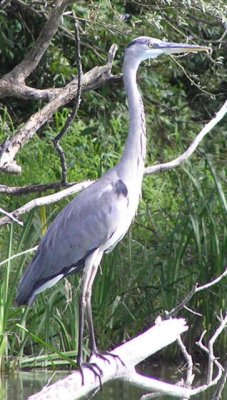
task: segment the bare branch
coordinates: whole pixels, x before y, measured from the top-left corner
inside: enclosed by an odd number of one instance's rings
[[[192,314],[200,317],[204,317],[203,316],[201,313],[197,312],[194,310],[193,310],[187,306],[185,305],[184,304],[184,309],[188,311]]]
[[[1,208],[0,209],[0,213],[4,214],[5,215],[11,220],[14,222],[15,222],[21,226],[23,226],[23,222],[18,220],[17,218],[10,213],[7,212]]]
[[[43,107],[43,108],[31,116],[31,117],[18,131],[12,138],[8,140],[7,145],[1,155],[0,162],[0,170],[7,172],[21,173],[21,167],[17,165],[14,159],[19,150],[32,138],[41,126],[43,126],[58,109],[66,104],[74,98],[78,89],[78,82],[77,78],[65,86],[60,94]],[[110,81],[113,77],[111,71],[112,64],[108,63],[106,65],[99,67],[95,67],[83,75],[82,79],[81,92],[85,92],[89,90],[94,89]],[[117,49],[117,45],[112,45],[109,51],[114,56]]]
[[[167,318],[168,317],[172,317],[173,315],[177,315],[177,313],[185,307],[185,306],[190,300],[196,292],[197,284],[195,284],[192,288],[191,290],[181,302],[180,304],[179,304],[174,308],[170,311],[166,311]]]
[[[53,183],[30,185],[18,187],[14,186],[0,185],[0,193],[4,194],[13,195],[15,196],[28,194],[40,192],[44,192],[48,190],[55,189],[53,190],[60,189],[66,187],[70,187],[76,184],[76,182],[65,183],[61,182],[53,182]]]
[[[39,207],[43,205],[50,204],[57,202],[66,197],[76,193],[89,186],[92,182],[90,181],[84,181],[84,182],[77,184],[74,185],[57,193],[32,200],[16,210],[10,214],[17,218],[18,216],[28,212],[34,208]],[[0,219],[0,225],[2,225],[7,224],[11,222],[11,219],[6,216]]]
[[[208,343],[208,347],[205,346],[202,341],[206,333],[206,331],[203,332],[200,338],[199,342],[196,343],[203,351],[207,353],[208,357],[208,368],[207,381],[207,385],[205,386],[209,387],[212,385],[217,383],[221,377],[222,376],[223,368],[219,361],[215,358],[213,349],[216,341],[218,337],[223,331],[227,326],[227,314],[226,312],[225,318],[222,318],[219,326],[212,337],[211,338]],[[218,369],[217,377],[213,379],[213,375],[214,363]]]
[[[81,91],[81,82],[83,71],[82,73],[82,68],[80,50],[80,43],[79,30],[77,21],[75,21],[75,40],[76,44],[77,60],[77,67],[78,71],[77,82],[77,91],[71,115],[70,116],[67,120],[65,125],[61,132],[53,139],[54,143],[57,143],[63,136],[67,131],[74,119],[76,115],[79,108],[80,103]]]
[[[177,341],[183,355],[187,363],[187,373],[186,380],[184,386],[185,387],[191,387],[194,379],[193,368],[193,364],[192,357],[188,352],[180,336]]]
[[[226,361],[223,374],[218,384],[215,392],[212,398],[212,400],[219,400],[221,398],[222,392],[224,388],[227,378],[227,361]]]
[[[17,80],[10,81],[9,79],[7,80],[6,81],[4,76],[0,81],[0,97],[14,97],[23,99],[40,100],[51,100],[61,93],[65,89],[63,88],[55,88],[39,89],[28,86],[24,83]]]
[[[4,79],[8,80],[8,76],[12,80],[16,80],[21,83],[30,75],[32,71],[36,68],[48,47],[59,26],[62,14],[64,10],[69,4],[73,3],[73,0],[58,0],[50,15],[50,16],[43,29],[35,42],[23,60],[9,73],[5,75]]]
[[[181,339],[182,338],[178,338],[178,344],[179,344],[188,364],[187,378],[185,388],[179,385],[169,385],[169,387],[166,386],[167,384],[163,382],[159,382],[159,385],[153,384],[153,380],[148,377],[140,377],[139,374],[134,373],[129,375],[128,381],[136,385],[142,386],[148,390],[156,390],[159,397],[160,393],[165,393],[164,390],[168,390],[167,394],[176,397],[180,397],[186,399],[205,391],[212,386],[216,385],[220,380],[220,389],[217,393],[218,397],[214,397],[213,400],[219,400],[220,396],[219,395],[223,388],[223,382],[225,382],[226,376],[226,370],[223,375],[223,369],[221,364],[214,358],[213,348],[218,336],[221,334],[227,325],[227,313],[225,318],[221,320],[221,322],[219,326],[210,340],[208,348],[202,343],[203,338],[206,332],[204,331],[200,339],[198,344],[200,348],[208,354],[209,363],[208,370],[207,383],[203,385],[194,388],[190,387],[194,377],[192,367],[193,369],[192,358],[188,353]],[[152,393],[142,397],[141,400],[147,400],[155,397],[155,394]],[[213,367],[215,363],[218,371],[215,377],[213,377]]]
[[[67,183],[67,164],[65,155],[64,151],[62,147],[58,141],[53,140],[54,145],[56,150],[58,154],[60,159],[62,172],[60,173],[62,174],[61,181],[63,183]],[[67,121],[66,122],[67,124]]]
[[[227,276],[227,265],[226,268],[222,274],[215,279],[208,283],[204,285],[197,287],[195,293],[199,292],[200,291],[204,290],[210,287],[215,285],[216,284],[225,277]]]
[[[210,282],[204,285],[200,286],[197,285],[199,284],[195,284],[191,290],[187,295],[182,301],[180,304],[179,304],[169,312],[166,312],[167,317],[171,317],[178,314],[177,313],[182,309],[185,308],[186,305],[191,299],[194,295],[195,294],[210,287],[215,285],[227,276],[227,267],[226,267],[223,273],[216,278]]]
[[[61,88],[38,89],[27,86],[25,80],[36,68],[48,47],[59,26],[64,9],[70,4],[73,3],[73,0],[58,0],[56,5],[52,10],[48,19],[43,29],[35,42],[34,42],[32,47],[23,60],[12,70],[0,80],[0,97],[4,97],[8,96],[26,99],[45,100],[50,100],[62,92]],[[30,9],[30,7],[22,2],[19,3],[28,9]]]
[[[172,169],[180,165],[184,162],[191,156],[198,146],[206,134],[210,132],[225,115],[227,112],[227,100],[216,114],[214,118],[206,124],[199,134],[197,135],[195,139],[185,152],[181,155],[175,159],[169,162],[155,165],[153,166],[147,167],[145,170],[145,175],[162,172]]]
[[[215,332],[214,334],[209,341],[208,345],[209,353],[208,372],[207,383],[209,384],[212,379],[213,375],[213,364],[216,359],[214,355],[214,345],[218,337],[227,326],[227,312],[224,318],[221,318],[221,320],[220,324],[218,328]]]
[[[113,350],[112,353],[119,356],[124,362],[124,365],[110,356],[109,363],[96,356],[92,356],[91,361],[100,367],[103,372],[102,381],[104,383],[112,379],[123,379],[129,382],[136,380],[136,384],[143,386],[145,377],[136,373],[134,367],[143,360],[160,349],[172,343],[178,338],[181,333],[185,332],[188,328],[183,319],[171,319],[173,320],[163,321],[149,329],[135,338]],[[94,375],[88,368],[83,368],[85,385],[82,385],[80,372],[76,371],[68,376],[45,388],[40,392],[29,397],[30,400],[43,400],[49,398],[53,399],[64,398],[67,392],[67,399],[78,399],[99,387],[99,382]],[[146,384],[149,384],[149,390],[151,387],[158,388],[164,393],[180,395],[189,394],[188,389],[175,385],[159,381],[151,378],[147,378]]]

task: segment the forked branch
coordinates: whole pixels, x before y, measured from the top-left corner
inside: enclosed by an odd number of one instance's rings
[[[57,110],[79,95],[79,99],[81,93],[98,87],[114,78],[111,73],[112,63],[117,49],[116,45],[111,46],[109,53],[107,64],[102,67],[95,67],[84,75],[82,80],[79,67],[78,70],[78,77],[73,80],[63,88],[42,89],[38,89],[27,86],[25,80],[36,68],[48,47],[59,26],[64,11],[66,7],[74,2],[73,0],[58,0],[53,8],[45,25],[37,39],[33,44],[31,48],[22,61],[11,71],[0,80],[0,97],[11,96],[27,99],[46,100],[50,102],[36,113],[17,131],[15,135],[0,145],[0,171],[8,173],[21,173],[21,167],[16,163],[15,158],[18,152],[53,115]],[[59,148],[59,142],[55,141],[56,147]],[[61,160],[63,160],[62,152],[58,151],[61,156]],[[80,66],[79,54],[78,52],[78,63]],[[75,100],[79,105],[79,100]],[[74,110],[71,114],[75,114]]]
[[[75,79],[65,86],[65,88],[61,90],[61,93],[52,100],[30,118],[4,146],[4,150],[0,151],[1,155],[0,160],[0,170],[7,172],[21,173],[21,168],[14,160],[18,152],[50,118],[58,109],[66,104],[76,96],[78,88],[78,81],[76,77]],[[96,67],[84,74],[82,78],[81,89],[82,93],[92,89],[94,89],[116,78],[112,76],[111,70],[112,66],[109,62],[105,65],[100,67]],[[112,45],[109,52],[115,54],[117,49],[117,45]]]

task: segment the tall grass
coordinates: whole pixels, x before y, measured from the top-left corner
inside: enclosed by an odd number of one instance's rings
[[[14,251],[13,248],[13,241],[14,225],[12,224],[6,228],[8,232],[8,239],[7,262],[1,266],[1,273],[0,296],[1,307],[0,310],[0,350],[1,366],[1,370],[4,369],[4,362],[8,356],[11,356],[11,349],[9,345],[11,339],[14,334],[14,327],[12,330],[9,328],[12,316],[13,306],[13,300],[15,293],[15,282],[17,282],[22,264],[21,260],[18,267],[15,271],[13,268],[13,262],[11,258]],[[19,238],[15,247],[15,254],[19,253],[24,243],[28,238],[28,232],[31,226],[32,219],[33,217],[33,213],[30,213],[25,224],[22,232]]]
[[[183,171],[176,171],[168,174],[169,184],[176,188],[169,210],[157,201],[151,204],[145,190],[150,190],[152,177],[145,182],[144,197],[136,221],[124,240],[112,253],[105,256],[94,286],[92,303],[93,303],[94,320],[99,347],[103,349],[109,348],[135,335],[154,322],[155,318],[166,310],[170,310],[180,302],[196,282],[203,284],[213,279],[222,272],[226,263],[226,247],[227,241],[226,222],[226,200],[221,180],[218,176],[212,161],[208,160],[205,173],[201,174],[188,164]],[[35,305],[31,309],[14,307],[13,301],[22,271],[28,263],[32,255],[27,253],[1,266],[2,276],[0,296],[1,301],[0,314],[1,343],[0,350],[3,369],[5,362],[12,367],[16,363],[23,367],[40,366],[74,365],[77,351],[78,313],[78,301],[80,286],[80,276],[72,276],[69,281],[62,281],[51,289],[39,295]],[[226,307],[226,280],[210,290],[197,294],[190,302],[189,307],[202,315],[202,318],[183,309],[181,315],[185,316],[191,325],[190,334],[187,338],[189,345],[194,352],[193,344],[205,327],[211,333],[216,325],[218,312]],[[11,226],[7,230],[8,249],[5,259],[37,244],[43,230],[53,216],[50,211],[48,216],[45,209],[41,213],[37,210],[27,216],[23,229]],[[224,334],[219,342],[219,354],[227,343]],[[88,355],[88,338],[84,338],[84,350]],[[166,186],[159,187],[159,194],[164,197]]]

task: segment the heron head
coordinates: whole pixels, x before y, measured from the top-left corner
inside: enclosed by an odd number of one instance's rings
[[[166,42],[161,40],[149,37],[142,36],[135,39],[130,43],[126,49],[126,54],[141,61],[148,59],[152,59],[157,57],[163,54],[176,54],[194,52],[199,52],[204,51],[209,52],[211,48],[192,44],[174,43],[170,42]]]

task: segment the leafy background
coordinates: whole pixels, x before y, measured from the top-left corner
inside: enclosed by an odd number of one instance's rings
[[[188,162],[182,167],[173,171],[144,178],[143,193],[136,219],[126,237],[111,254],[104,257],[100,273],[95,282],[93,294],[94,319],[99,348],[108,349],[140,332],[153,323],[156,317],[177,305],[197,281],[202,285],[221,274],[226,264],[227,243],[226,224],[226,121],[223,120],[205,139]],[[148,1],[101,1],[78,1],[72,6],[80,24],[81,53],[84,73],[95,66],[105,63],[110,45],[115,42],[119,47],[113,69],[114,73],[120,73],[124,48],[135,37],[145,35],[178,42],[191,41],[213,47],[212,55],[192,55],[174,60],[164,57],[140,67],[139,82],[143,95],[147,117],[147,165],[172,159],[184,151],[205,123],[209,121],[225,100],[227,91],[226,24],[226,6],[224,1]],[[0,309],[0,347],[2,367],[41,365],[73,363],[77,347],[78,303],[80,276],[71,276],[68,282],[62,281],[52,289],[40,295],[32,310],[15,308],[14,299],[20,276],[31,258],[29,253],[1,266]],[[62,140],[68,163],[68,177],[71,182],[99,178],[104,171],[116,164],[122,152],[128,129],[127,105],[122,80],[84,94],[78,114],[69,132]],[[5,10],[0,10],[0,76],[4,75],[20,62],[39,33],[54,2],[23,1],[28,7],[20,8],[15,1]],[[58,112],[19,153],[17,162],[23,167],[21,176],[1,175],[1,183],[16,186],[57,181],[61,175],[60,163],[51,141],[63,125],[70,111],[70,104]],[[36,71],[29,77],[28,84],[38,88],[63,86],[77,74],[72,14],[68,13]],[[6,226],[0,230],[0,248],[1,260],[30,248],[38,243],[50,222],[70,199],[66,199],[57,204],[40,208],[23,217],[24,227]],[[195,357],[200,355],[194,343],[205,328],[211,335],[217,324],[217,317],[226,307],[226,279],[218,285],[195,296],[188,306],[203,317],[183,309],[180,315],[186,318],[191,328],[186,338],[187,345]],[[0,141],[11,135],[40,107],[42,103],[6,98],[1,100]],[[20,196],[1,195],[1,205],[4,209],[13,210],[38,195]],[[217,352],[221,357],[226,351],[226,335],[219,340]],[[177,349],[164,350],[162,357],[173,359],[179,356]],[[83,346],[87,352],[88,339]]]

